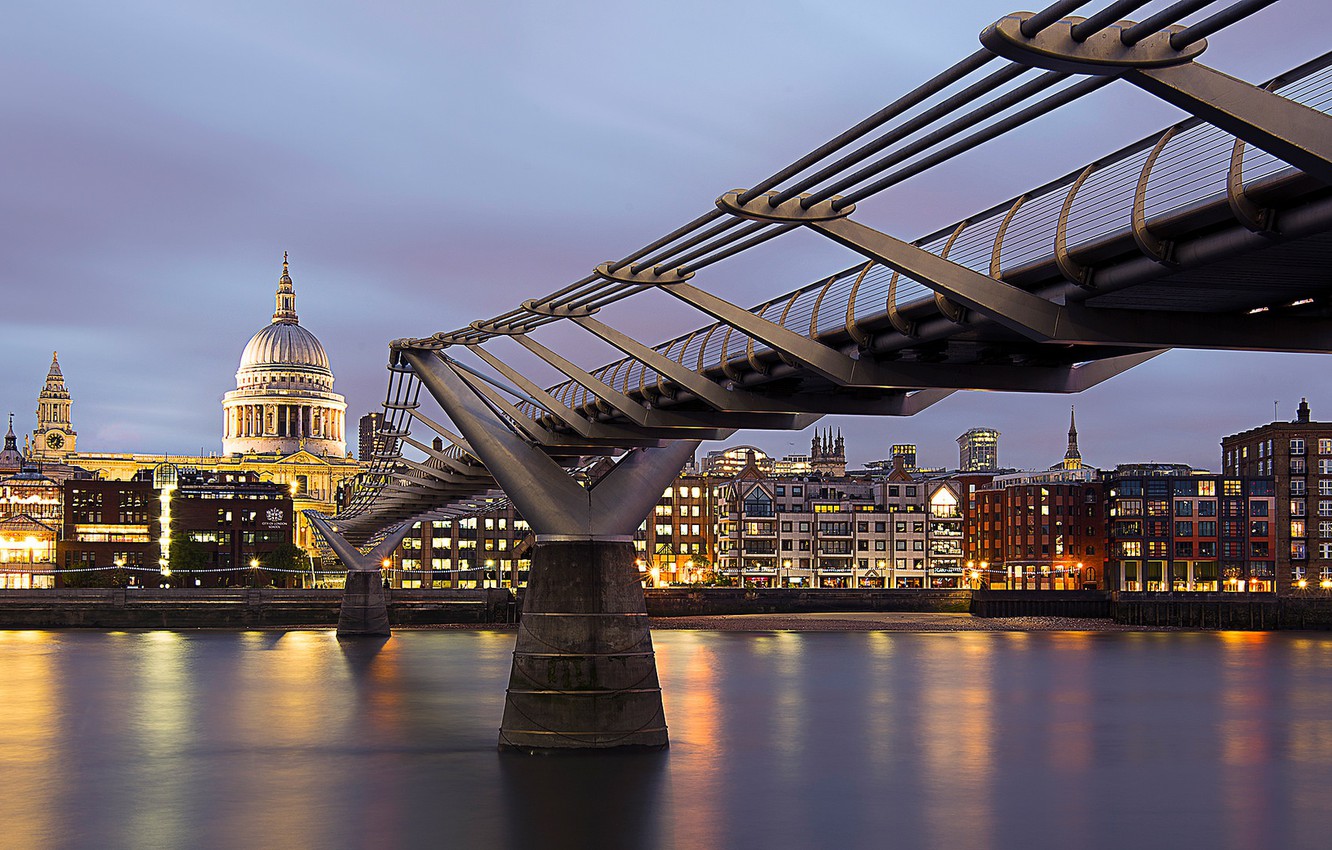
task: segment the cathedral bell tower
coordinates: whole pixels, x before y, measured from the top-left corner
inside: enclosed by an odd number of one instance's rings
[[[44,387],[39,394],[37,412],[37,426],[33,433],[30,459],[36,461],[59,462],[75,451],[76,434],[71,425],[71,397],[66,387],[58,361],[58,353],[54,352]]]

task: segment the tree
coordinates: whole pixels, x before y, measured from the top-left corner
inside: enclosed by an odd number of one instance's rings
[[[307,554],[305,550],[289,542],[283,542],[270,552],[262,556],[264,566],[272,570],[297,571],[308,568],[309,562]]]
[[[262,565],[267,570],[272,570],[277,580],[266,573],[267,583],[288,587],[295,586],[295,573],[304,571],[309,568],[309,557],[305,550],[289,542],[284,541],[273,550],[261,556]]]
[[[168,556],[169,567],[174,572],[187,572],[203,569],[210,565],[211,559],[208,550],[201,544],[191,539],[186,533],[178,531],[172,534]]]
[[[171,575],[162,577],[161,581],[172,587],[185,587],[194,586],[194,580],[188,574],[194,571],[205,569],[211,565],[212,559],[209,550],[189,537],[185,532],[177,531],[172,534],[167,559]]]

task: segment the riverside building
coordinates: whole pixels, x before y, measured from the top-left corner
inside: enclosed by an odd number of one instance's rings
[[[916,484],[892,484],[893,498],[884,501],[890,487],[870,479],[806,477],[773,478],[752,467],[733,480],[715,485],[717,520],[717,571],[733,583],[758,587],[873,588],[931,586],[926,543],[928,533],[921,488]],[[908,486],[914,493],[903,495]]]
[[[1287,422],[1274,422],[1222,438],[1223,473],[1230,476],[1271,478],[1276,493],[1275,508],[1269,520],[1277,535],[1272,554],[1277,592],[1283,595],[1300,594],[1312,588],[1332,589],[1332,423],[1312,420],[1307,399],[1301,399],[1295,420]]]
[[[1083,464],[1074,414],[1071,410],[1067,446],[1062,460],[1047,470],[996,475],[975,492],[975,509],[966,522],[967,569],[975,584],[996,589],[1051,590],[1105,589],[1106,585],[1106,541],[1104,487],[1098,471]]]
[[[1177,465],[1118,466],[1106,479],[1110,553],[1110,589],[1134,592],[1202,591],[1207,592],[1275,592],[1277,584],[1275,558],[1277,538],[1274,520],[1279,502],[1273,478],[1196,473]]]

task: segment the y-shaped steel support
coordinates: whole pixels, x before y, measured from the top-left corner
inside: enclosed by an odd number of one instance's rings
[[[663,748],[669,743],[632,535],[699,444],[695,440],[678,441],[659,448],[633,449],[593,487],[583,487],[542,450],[518,435],[483,400],[464,373],[433,352],[407,349],[400,354],[443,408],[536,533],[499,740],[500,748],[524,751],[626,747]]]
[[[413,523],[408,521],[392,531],[379,543],[367,553],[362,553],[333,528],[324,516],[314,511],[304,511],[306,517],[346,566],[347,574],[340,610],[337,632],[338,637],[361,636],[387,636],[391,634],[386,601],[380,574],[382,560],[389,557],[410,531]]]

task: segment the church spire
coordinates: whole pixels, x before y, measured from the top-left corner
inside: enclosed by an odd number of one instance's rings
[[[1070,419],[1070,427],[1068,433],[1068,445],[1062,466],[1066,469],[1082,469],[1083,463],[1078,444],[1078,437],[1075,419],[1075,407],[1071,406]]]
[[[284,251],[282,274],[280,278],[276,294],[276,310],[272,317],[272,323],[299,324],[295,306],[295,297],[293,285],[289,274],[288,253]]]

